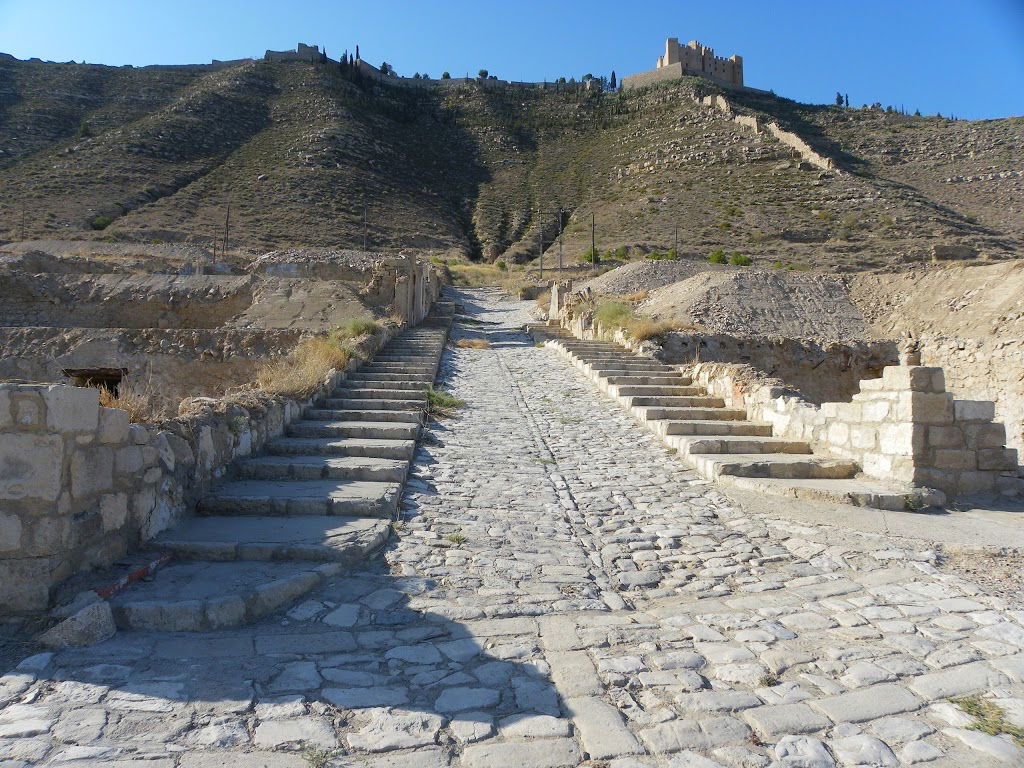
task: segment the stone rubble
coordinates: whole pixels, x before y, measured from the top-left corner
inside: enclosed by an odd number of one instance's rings
[[[874,766],[1003,766],[1024,764],[1024,750],[1009,738],[971,730],[972,720],[947,699],[967,694],[996,697],[1008,715],[1024,711],[1024,614],[959,577],[938,573],[924,553],[866,545],[858,538],[750,516],[696,475],[552,350],[536,348],[520,330],[530,305],[479,289],[456,296],[480,325],[458,325],[454,335],[488,339],[487,349],[449,348],[442,363],[442,385],[468,403],[454,418],[429,425],[403,498],[401,519],[383,556],[327,580],[291,609],[245,627],[201,633],[125,631],[100,644],[31,657],[0,679],[0,766],[191,768],[214,766],[300,768],[325,753],[333,766],[498,768],[517,767],[699,768]]]

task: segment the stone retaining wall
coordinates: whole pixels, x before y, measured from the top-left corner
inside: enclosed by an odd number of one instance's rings
[[[267,441],[280,436],[290,422],[300,417],[305,406],[336,388],[346,373],[333,370],[310,400],[301,401],[254,392],[223,399],[202,398],[181,404],[188,414],[157,424],[129,424],[127,412],[100,407],[97,389],[58,385],[0,384],[0,615],[46,609],[52,588],[77,570],[107,566],[192,512],[198,499],[218,480],[230,473],[234,460],[258,453]],[[389,325],[361,345],[362,354],[370,356],[400,329]]]
[[[958,397],[972,397],[994,402],[996,419],[1007,427],[1007,446],[1024,453],[1024,339],[979,339],[924,335],[918,340],[923,363],[944,368],[947,388]]]
[[[815,451],[858,462],[865,475],[878,479],[938,489],[949,497],[1017,491],[1017,451],[1005,448],[1005,428],[992,420],[995,411],[991,402],[955,400],[946,390],[941,368],[918,366],[886,366],[881,377],[860,382],[860,391],[848,402],[811,403],[783,383],[747,366],[724,363],[700,363],[681,367],[712,395],[723,398],[728,406],[746,409],[750,420],[772,424],[774,436],[807,441]]]

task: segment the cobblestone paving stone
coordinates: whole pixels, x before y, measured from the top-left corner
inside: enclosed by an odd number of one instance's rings
[[[457,417],[432,426],[420,446],[393,541],[375,563],[330,581],[284,615],[230,633],[122,633],[102,645],[31,657],[0,683],[0,765],[281,768],[325,765],[388,768],[559,766],[731,768],[926,765],[943,767],[1024,765],[1024,752],[1007,737],[982,734],[949,698],[977,692],[995,697],[1011,722],[1024,726],[1024,615],[956,576],[936,572],[933,553],[871,545],[814,528],[748,516],[713,486],[701,480],[563,360],[519,332],[530,306],[482,289],[459,296],[478,324],[458,325],[453,335],[489,339],[489,349],[451,348],[442,363],[446,386],[469,404]]]

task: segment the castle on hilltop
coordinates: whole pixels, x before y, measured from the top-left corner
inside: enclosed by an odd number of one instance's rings
[[[659,81],[674,79],[684,76],[701,76],[726,86],[744,88],[743,61],[742,56],[736,55],[726,58],[716,56],[714,50],[694,40],[684,45],[680,45],[677,38],[667,38],[665,45],[665,53],[657,58],[656,69],[623,78],[622,83],[624,89],[646,86]]]

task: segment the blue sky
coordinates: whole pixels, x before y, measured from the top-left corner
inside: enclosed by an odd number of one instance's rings
[[[810,103],[831,102],[837,89],[849,94],[851,106],[875,102],[968,118],[1024,116],[1024,0],[795,0],[791,2],[728,0],[713,2],[540,2],[528,0],[497,4],[492,2],[380,0],[318,2],[298,0],[176,0],[170,3],[153,0],[0,0],[0,51],[24,58],[111,64],[194,63],[262,55],[265,49],[292,49],[298,41],[322,45],[333,58],[359,43],[363,57],[372,63],[390,62],[400,74],[474,74],[482,67],[504,79],[539,80],[616,71],[619,76],[652,68],[667,36],[699,40],[724,55],[744,55],[747,84]]]

